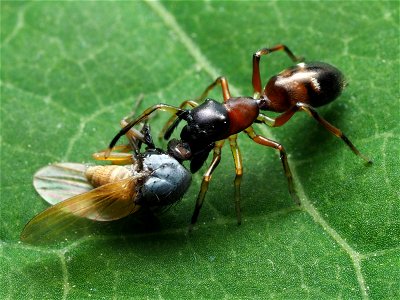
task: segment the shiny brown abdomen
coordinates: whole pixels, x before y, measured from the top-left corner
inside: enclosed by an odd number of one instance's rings
[[[271,78],[264,89],[264,93],[270,101],[269,106],[269,110],[279,112],[283,112],[287,110],[298,102],[302,102],[310,105],[314,107],[318,107],[326,104],[336,99],[341,93],[344,87],[345,83],[343,74],[336,68],[328,64],[319,62],[313,62],[309,63],[301,63],[295,66],[285,70],[277,75]]]

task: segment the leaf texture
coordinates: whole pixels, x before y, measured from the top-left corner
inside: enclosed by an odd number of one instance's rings
[[[107,299],[111,298],[226,299],[395,299],[400,297],[400,283],[399,126],[399,7],[396,1],[367,2],[285,2],[23,2],[1,1],[1,136],[0,267],[0,299]],[[59,161],[89,162],[92,153],[105,147],[119,128],[119,120],[134,110],[138,113],[157,102],[179,105],[182,101],[195,98],[218,76],[226,75],[234,96],[251,95],[251,57],[257,49],[283,42],[308,61],[316,60],[331,63],[343,71],[349,84],[341,98],[318,111],[329,121],[343,130],[359,149],[375,162],[368,168],[339,140],[325,131],[307,115],[299,113],[283,128],[256,127],[257,132],[285,145],[302,205],[298,209],[290,199],[277,153],[270,149],[265,149],[245,137],[239,138],[244,167],[242,187],[242,226],[236,226],[233,198],[234,169],[229,147],[223,148],[223,159],[215,173],[195,230],[188,236],[187,228],[201,180],[201,172],[194,176],[193,184],[182,201],[162,215],[157,226],[131,219],[118,221],[105,228],[93,228],[73,242],[65,241],[49,246],[32,246],[19,241],[20,232],[32,217],[47,207],[32,188],[32,176],[41,167]],[[262,58],[263,82],[292,63],[282,52]],[[153,135],[157,134],[170,115],[161,112],[151,120]],[[221,93],[217,88],[209,96],[221,100]]]

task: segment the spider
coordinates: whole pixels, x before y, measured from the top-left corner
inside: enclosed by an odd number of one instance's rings
[[[279,153],[288,185],[289,192],[293,200],[300,205],[300,201],[296,193],[290,168],[288,162],[285,148],[279,143],[256,133],[252,125],[254,123],[263,123],[272,127],[278,127],[284,125],[297,111],[304,111],[312,117],[327,130],[343,141],[353,153],[370,163],[372,162],[358,150],[342,131],[331,124],[319,115],[315,108],[329,103],[337,98],[341,93],[345,85],[344,77],[338,69],[326,63],[318,62],[305,63],[300,57],[295,56],[287,46],[280,44],[270,48],[263,48],[253,54],[253,62],[252,83],[254,91],[253,97],[240,96],[232,98],[226,77],[219,77],[207,87],[197,101],[190,100],[182,102],[179,107],[161,103],[148,108],[140,115],[126,124],[113,139],[109,146],[109,152],[114,147],[118,140],[134,126],[148,119],[150,115],[159,110],[173,114],[162,130],[165,139],[169,140],[167,148],[170,155],[179,161],[189,160],[191,173],[197,172],[204,164],[211,151],[213,152],[213,158],[204,175],[191,220],[191,227],[196,223],[201,208],[213,173],[221,159],[221,148],[228,139],[234,161],[236,175],[234,180],[235,194],[234,192],[235,207],[238,223],[241,224],[240,201],[240,186],[243,173],[242,156],[237,143],[237,134],[244,131],[253,141],[264,146],[276,149]],[[277,51],[284,51],[292,60],[299,63],[270,78],[263,90],[262,88],[259,65],[261,56]],[[218,85],[221,86],[224,102],[220,103],[212,99],[206,99],[209,92]],[[171,135],[181,121],[187,122],[180,132],[180,139],[170,139]],[[275,118],[269,117],[259,111],[270,111],[282,113]],[[199,103],[203,98],[205,102]]]

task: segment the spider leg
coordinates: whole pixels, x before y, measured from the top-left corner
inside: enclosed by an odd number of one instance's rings
[[[111,151],[111,150],[122,136],[126,134],[132,127],[141,122],[145,120],[154,112],[158,110],[165,111],[178,115],[178,116],[184,113],[185,111],[177,107],[165,104],[157,104],[147,109],[137,118],[131,121],[117,133],[110,143],[107,151],[105,155],[108,156]]]
[[[170,118],[166,123],[162,129],[159,135],[159,138],[169,139],[171,135],[178,125],[181,120],[175,115],[174,115],[170,117]],[[192,100],[187,100],[183,102],[179,105],[179,109],[183,109],[188,106],[192,108],[193,108],[199,105],[198,103]]]
[[[364,160],[369,164],[373,163],[369,158],[362,154],[347,137],[341,130],[334,126],[319,115],[317,111],[311,106],[305,103],[301,102],[297,102],[296,105],[291,108],[274,119],[266,116],[262,114],[259,115],[258,120],[272,127],[278,127],[284,125],[296,112],[300,110],[304,111],[313,118],[321,125],[327,130],[334,135],[342,140],[350,149],[353,153],[360,157]]]
[[[298,62],[303,61],[303,59],[304,58],[295,56],[292,52],[287,46],[282,44],[279,44],[275,46],[270,48],[265,48],[261,49],[255,53],[253,55],[253,66],[252,81],[254,92],[254,99],[258,99],[261,94],[262,85],[261,81],[259,65],[260,61],[261,55],[266,55],[276,51],[283,51],[293,60],[291,61]]]
[[[294,187],[293,178],[287,159],[287,155],[284,147],[280,144],[274,141],[264,137],[255,133],[254,129],[250,125],[245,131],[248,136],[254,141],[259,144],[276,149],[280,152],[280,158],[283,166],[284,172],[288,182],[289,193],[296,204],[300,205],[300,200],[298,197]]]
[[[222,92],[224,100],[224,102],[225,102],[232,97],[230,93],[228,84],[227,80],[224,76],[220,76],[212,83],[208,86],[200,96],[200,97],[195,100],[201,101],[205,99],[210,91],[214,88],[219,84],[221,85]]]
[[[234,193],[235,205],[235,209],[237,217],[237,221],[240,226],[241,222],[241,217],[240,196],[240,188],[243,171],[242,162],[242,158],[240,150],[237,144],[237,136],[236,134],[229,137],[229,141],[232,154],[234,159],[236,176],[235,175],[234,184],[235,189]]]

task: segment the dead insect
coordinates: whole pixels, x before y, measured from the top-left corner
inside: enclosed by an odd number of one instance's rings
[[[70,230],[77,217],[100,221],[110,221],[120,219],[136,212],[142,207],[146,207],[152,210],[165,209],[182,198],[191,183],[191,174],[180,162],[167,153],[155,147],[150,135],[149,129],[146,125],[141,133],[134,129],[128,131],[126,135],[130,144],[114,147],[110,155],[106,160],[112,162],[114,165],[104,165],[90,166],[74,163],[60,163],[47,166],[39,170],[34,176],[34,187],[44,200],[53,205],[33,218],[25,227],[21,235],[21,240],[29,242],[44,240],[50,240],[64,230]],[[96,160],[104,160],[104,151],[93,155]],[[147,151],[139,152],[141,143],[146,143]],[[123,120],[123,124],[127,123]]]
[[[258,51],[253,55],[253,82],[254,93],[253,97],[231,97],[226,78],[220,77],[207,87],[203,93],[197,100],[203,101],[209,92],[217,85],[221,85],[224,104],[208,98],[201,104],[195,101],[185,101],[178,107],[165,104],[157,104],[147,109],[139,116],[130,122],[114,137],[109,146],[109,152],[113,148],[117,141],[136,124],[148,119],[151,114],[159,110],[174,114],[163,129],[164,139],[169,139],[181,120],[187,121],[180,133],[180,139],[173,139],[169,141],[167,151],[178,160],[189,160],[191,173],[198,171],[208,157],[209,153],[213,150],[213,159],[204,176],[191,221],[192,226],[196,222],[213,172],[219,164],[221,157],[221,149],[226,139],[228,139],[235,163],[236,176],[234,181],[235,191],[235,204],[238,223],[241,223],[240,208],[240,186],[242,175],[242,160],[241,153],[237,144],[237,134],[243,131],[256,143],[273,148],[279,151],[290,193],[296,203],[301,204],[296,194],[291,173],[287,159],[286,151],[282,145],[265,137],[258,135],[252,127],[252,123],[262,123],[273,127],[282,126],[299,110],[305,111],[331,133],[343,140],[352,151],[369,163],[372,162],[358,151],[358,150],[343,133],[320,116],[314,108],[327,104],[337,98],[343,90],[345,83],[342,73],[336,68],[328,64],[319,62],[306,63],[301,62],[295,66],[285,70],[270,79],[262,91],[259,63],[261,55],[283,50],[293,61],[298,62],[303,60],[294,55],[285,45],[278,45],[271,48],[265,48]],[[266,111],[283,112],[274,119],[265,115],[259,111]],[[183,109],[190,106],[192,109]]]

